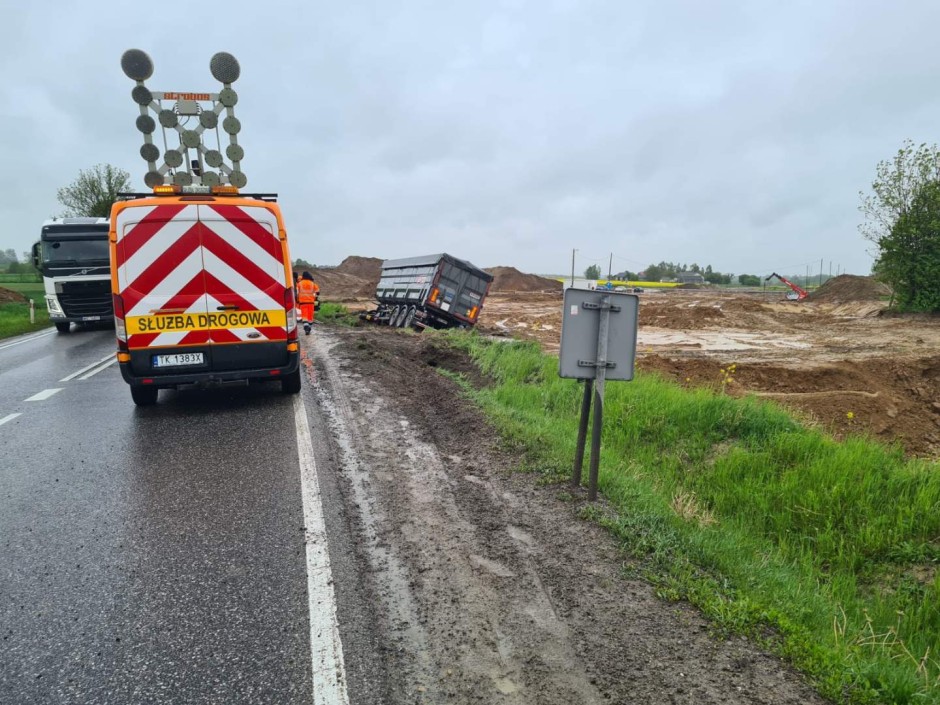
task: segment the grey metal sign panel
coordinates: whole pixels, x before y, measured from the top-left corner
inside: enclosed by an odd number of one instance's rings
[[[637,340],[639,297],[634,294],[601,290],[589,290],[569,288],[564,291],[560,355],[559,353],[559,375],[564,378],[591,379],[596,378],[596,368],[600,314],[600,306],[606,296],[613,308],[609,312],[607,354],[608,364],[605,375],[607,380],[633,380]]]

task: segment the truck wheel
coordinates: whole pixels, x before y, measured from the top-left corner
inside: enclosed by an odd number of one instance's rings
[[[392,310],[389,316],[387,324],[391,327],[395,327],[397,320],[398,315],[400,310],[398,306],[395,306]]]
[[[135,404],[139,406],[148,406],[156,404],[158,396],[158,388],[151,386],[131,386],[131,395]]]
[[[295,394],[300,392],[301,388],[301,373],[299,367],[296,371],[286,376],[281,379],[281,391],[286,394]]]
[[[408,329],[412,328],[416,313],[416,308],[413,306],[409,308],[402,327]]]
[[[56,330],[60,333],[68,333],[70,330],[70,322],[55,322],[55,326]]]

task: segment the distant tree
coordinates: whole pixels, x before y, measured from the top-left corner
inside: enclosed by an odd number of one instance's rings
[[[22,264],[18,261],[13,261],[8,264],[6,268],[6,272],[10,274],[17,274],[22,272],[27,268]]]
[[[99,164],[87,170],[81,170],[77,179],[68,186],[58,189],[57,198],[66,209],[64,216],[108,217],[113,204],[117,199],[117,193],[129,191],[131,187],[130,176],[127,172],[108,164]]]
[[[703,276],[706,282],[718,285],[719,284],[729,284],[732,276],[718,272],[710,272],[706,271]]]
[[[315,268],[315,265],[312,264],[301,258],[294,259],[293,267],[294,269],[303,271],[304,270],[311,270]]]
[[[760,277],[756,275],[746,274],[742,274],[738,276],[738,280],[739,284],[743,286],[755,287],[761,285],[761,281]]]
[[[584,270],[584,275],[586,279],[594,280],[600,278],[601,270],[599,266],[600,265],[592,264]]]
[[[895,293],[897,305],[904,310],[921,311],[940,311],[940,149],[935,145],[922,144],[917,147],[908,139],[892,160],[879,162],[871,194],[860,193],[861,202],[860,209],[866,220],[859,227],[864,236],[875,244],[878,249],[874,271],[877,276],[891,286]]]
[[[15,250],[11,248],[0,252],[0,265],[7,265],[13,262],[17,262],[18,260]]]

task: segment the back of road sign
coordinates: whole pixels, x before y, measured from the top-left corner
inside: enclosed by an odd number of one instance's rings
[[[639,297],[634,294],[601,290],[590,290],[567,288],[564,293],[560,354],[559,359],[559,376],[563,378],[596,379],[598,343],[602,303],[605,298],[609,300],[611,307],[608,324],[606,380],[632,380],[634,374],[638,321]]]

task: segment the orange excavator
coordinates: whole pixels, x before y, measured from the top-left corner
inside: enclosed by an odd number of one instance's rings
[[[793,300],[801,301],[808,297],[809,293],[803,289],[775,272],[765,278],[765,282],[771,280],[772,278],[776,278],[789,287],[793,291],[786,294],[786,299]]]

